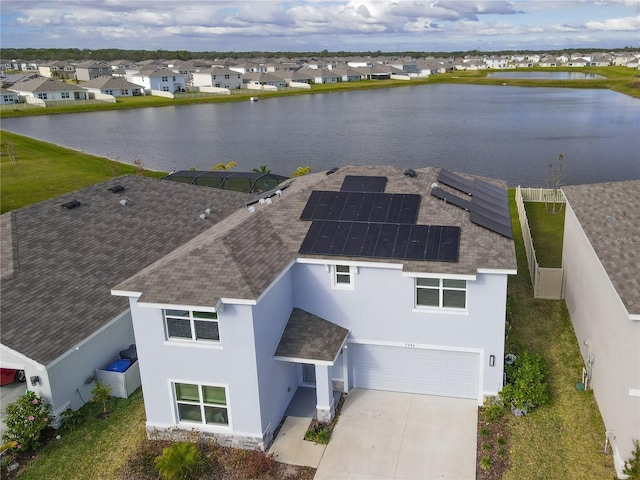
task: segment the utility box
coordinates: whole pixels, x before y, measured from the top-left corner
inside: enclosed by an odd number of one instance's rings
[[[102,380],[104,384],[112,387],[112,396],[122,398],[128,398],[141,384],[139,365],[138,361],[131,363],[128,361],[119,360],[112,363],[103,369],[96,369],[96,380]]]

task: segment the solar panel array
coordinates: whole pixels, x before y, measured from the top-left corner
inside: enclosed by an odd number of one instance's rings
[[[412,224],[416,222],[420,199],[420,195],[412,194],[399,194],[360,192],[313,191],[310,196],[300,218],[301,220],[324,221],[341,221]]]
[[[438,187],[433,187],[431,193],[435,196],[466,210],[470,211],[470,221],[482,227],[502,235],[513,240],[509,203],[507,191],[482,180],[469,180],[445,170],[441,170],[438,181],[455,189],[468,194],[466,199],[445,191]]]
[[[352,222],[322,221],[313,221],[298,253],[394,259],[457,262],[458,258],[460,235],[460,228],[453,226],[440,226]]]
[[[340,191],[313,191],[301,215],[300,220],[311,220],[312,223],[298,253],[357,257],[458,262],[460,227],[416,225],[421,196],[416,194],[383,193],[387,182],[387,177],[350,176],[346,175]]]
[[[342,185],[340,191],[345,192],[373,192],[382,193],[385,189],[387,181],[387,177],[377,176],[364,176],[346,175]]]

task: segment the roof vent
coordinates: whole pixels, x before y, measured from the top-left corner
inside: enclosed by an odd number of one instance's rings
[[[63,207],[68,210],[73,209],[80,206],[81,204],[80,202],[76,200],[71,200],[73,201],[70,201],[61,205]]]
[[[116,193],[124,191],[125,188],[121,185],[119,184],[109,188],[107,189],[113,193]]]
[[[414,178],[416,177],[416,173],[414,169],[408,168],[403,172],[405,176],[412,178]]]
[[[338,171],[339,169],[339,167],[333,167],[332,169],[327,171],[326,174],[326,175],[330,175]]]

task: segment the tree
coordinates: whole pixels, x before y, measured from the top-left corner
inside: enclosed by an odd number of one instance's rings
[[[112,392],[112,388],[104,383],[102,380],[97,380],[95,387],[91,390],[92,397],[91,402],[101,402],[103,406],[103,417],[106,417],[108,412],[107,411],[106,403],[110,397]]]
[[[235,161],[231,161],[225,164],[223,163],[220,163],[211,167],[211,170],[229,170],[232,168],[237,166],[237,164]]]
[[[267,174],[271,173],[271,170],[266,167],[268,166],[264,165],[261,165],[257,168],[253,168],[252,171],[256,173],[260,173]]]
[[[1,145],[2,150],[9,158],[13,166],[16,166],[17,162],[16,152],[15,150],[15,146],[12,142],[4,141]]]
[[[561,185],[564,166],[563,162],[564,158],[563,154],[559,154],[557,162],[554,164],[549,164],[549,170],[547,180],[547,188],[552,189],[553,191],[553,195],[551,213],[557,213],[561,212],[563,203],[561,202],[557,202],[558,193]],[[546,210],[549,211],[549,201],[545,202]],[[561,203],[558,212],[556,212],[556,203]]]
[[[309,166],[304,167],[300,166],[295,170],[297,171],[292,172],[291,177],[297,177],[306,175],[310,173],[311,171],[311,167]]]

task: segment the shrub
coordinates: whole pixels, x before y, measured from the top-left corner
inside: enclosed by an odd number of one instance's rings
[[[481,469],[486,471],[491,469],[493,465],[493,463],[492,459],[488,456],[483,456],[480,461],[480,465]]]
[[[513,365],[506,365],[507,376],[510,380],[510,383],[506,385],[500,393],[500,397],[506,405],[512,405],[519,410],[523,410],[546,404],[549,400],[547,386],[544,380],[546,375],[546,365],[541,355],[524,352],[516,358],[516,360]]]
[[[103,407],[103,416],[107,416],[107,410],[106,403],[110,397],[112,392],[112,388],[104,383],[102,380],[98,380],[95,385],[91,392],[92,396],[91,402],[98,402],[102,403]]]
[[[60,431],[67,432],[73,431],[77,429],[82,423],[84,419],[83,413],[79,410],[75,410],[75,411],[69,408],[63,412],[60,417],[61,422],[60,425]]]
[[[626,463],[623,473],[629,476],[629,480],[640,480],[640,444],[638,440],[634,440],[634,450],[630,459]]]
[[[485,399],[484,403],[484,407],[482,413],[484,420],[488,423],[492,423],[496,421],[501,418],[505,411],[505,407],[501,397],[495,396],[490,396]]]
[[[174,480],[180,478],[184,478],[193,470],[197,467],[200,459],[200,452],[195,444],[188,442],[178,442],[163,450],[163,454],[155,459],[156,468],[163,480]]]
[[[322,424],[318,424],[317,426],[311,426],[305,434],[304,439],[305,440],[320,444],[328,444],[331,434],[330,430],[326,425]]]
[[[6,407],[6,415],[5,422],[7,429],[3,436],[3,440],[7,442],[17,441],[16,448],[21,451],[29,451],[35,449],[40,446],[40,439],[43,431],[49,424],[49,420],[50,406],[44,402],[42,398],[33,392],[28,391],[14,402]]]

